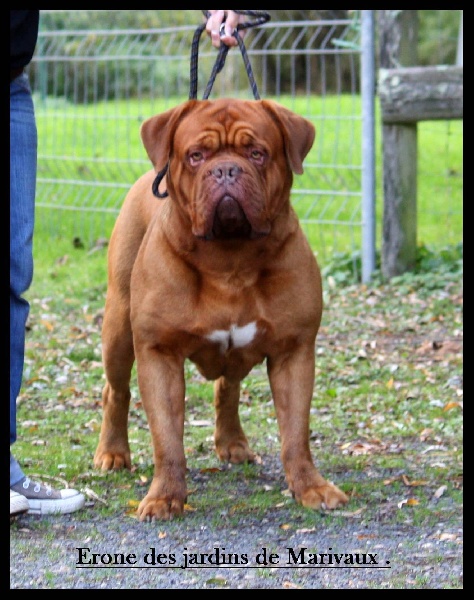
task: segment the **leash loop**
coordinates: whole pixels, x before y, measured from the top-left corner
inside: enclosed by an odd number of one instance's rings
[[[237,34],[241,30],[246,29],[264,24],[270,20],[270,15],[265,11],[241,10],[235,10],[236,13],[253,17],[254,21],[246,21],[237,25],[232,34],[237,40],[242,56],[253,94],[255,99],[260,99],[257,87],[249,59],[242,38]],[[200,38],[206,26],[206,22],[197,28],[194,34],[191,49],[190,72],[190,88],[189,99],[197,99],[198,75],[198,55]],[[208,99],[216,77],[223,67],[230,47],[222,43],[203,96],[203,99]],[[210,14],[207,10],[203,10],[204,17],[209,18]],[[224,24],[222,24],[220,30],[222,35],[222,29]]]

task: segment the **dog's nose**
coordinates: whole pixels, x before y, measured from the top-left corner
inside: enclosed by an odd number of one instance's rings
[[[211,172],[213,176],[218,183],[230,183],[235,182],[238,177],[242,171],[242,168],[238,165],[232,162],[224,162],[213,168]]]

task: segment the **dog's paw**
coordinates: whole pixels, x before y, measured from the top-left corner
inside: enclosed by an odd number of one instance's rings
[[[255,462],[255,455],[251,450],[246,440],[238,440],[233,442],[216,444],[216,451],[217,455],[221,461],[235,464],[239,464],[247,462]]]
[[[304,506],[313,509],[335,509],[347,503],[349,499],[347,495],[335,485],[329,482],[325,482],[325,484],[311,487],[302,492],[300,496],[295,496],[295,499]]]
[[[141,522],[142,521],[152,522],[156,520],[169,520],[174,517],[181,516],[184,511],[184,501],[177,498],[149,498],[147,495],[141,502],[137,510],[137,514]]]
[[[97,450],[94,457],[94,464],[95,468],[105,471],[112,470],[117,470],[125,468],[131,470],[131,457],[130,452],[109,452],[98,449]]]

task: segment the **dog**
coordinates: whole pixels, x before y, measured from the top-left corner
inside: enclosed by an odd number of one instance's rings
[[[108,277],[102,333],[102,352],[106,380],[102,395],[103,419],[93,465],[102,470],[132,468],[127,431],[131,371],[136,360],[138,384],[153,442],[154,478],[136,513],[141,521],[163,520],[182,515],[187,496],[185,454],[183,444],[185,413],[185,360],[191,360],[206,379],[214,381],[215,425],[215,450],[220,461],[241,463],[255,460],[239,418],[240,383],[258,363],[266,363],[281,439],[281,458],[289,488],[298,504],[314,509],[339,507],[348,501],[347,495],[332,483],[324,479],[313,462],[309,444],[309,419],[315,375],[315,341],[322,314],[322,291],[319,267],[289,200],[294,175],[303,173],[303,161],[314,143],[315,129],[311,122],[271,100],[220,99],[214,100],[189,100],[143,122],[139,133],[153,168],[139,178],[127,194],[112,233],[108,251]]]

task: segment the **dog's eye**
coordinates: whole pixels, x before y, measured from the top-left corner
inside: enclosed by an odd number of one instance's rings
[[[204,156],[202,152],[198,151],[194,151],[189,154],[189,161],[192,166],[196,165],[203,161],[204,160]]]
[[[265,158],[265,154],[261,151],[257,149],[252,149],[250,153],[250,157],[251,159],[259,164],[262,164]]]

